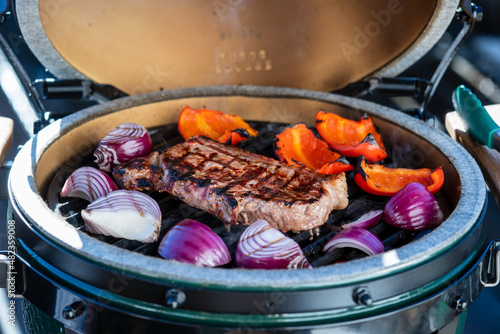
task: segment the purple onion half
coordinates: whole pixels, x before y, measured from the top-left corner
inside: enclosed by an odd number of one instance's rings
[[[389,200],[384,209],[383,220],[389,224],[407,230],[422,230],[432,228],[440,224],[443,220],[444,216],[439,204],[432,193],[426,187],[419,183],[409,183]]]
[[[86,167],[81,167],[72,172],[71,174],[65,182],[60,194],[63,197],[77,197],[92,202],[101,197],[106,195],[111,192],[118,190],[118,188],[112,178],[102,171],[93,167],[84,166]]]
[[[280,231],[270,226],[268,222],[264,220],[258,220],[247,228],[240,237],[237,247],[235,257],[235,262],[238,267],[253,269],[287,269],[312,268],[307,260],[298,244],[293,239],[289,238]]]
[[[223,240],[206,225],[195,220],[189,219],[184,219],[171,228],[163,238],[158,248],[158,254],[164,258],[192,264],[204,267],[214,267],[226,264],[231,261],[231,256]]]
[[[152,142],[149,134],[146,128],[138,124],[132,123],[125,123],[118,126],[107,134],[99,143],[94,153],[95,161],[101,170],[108,172],[112,170],[114,166],[118,165],[134,158],[149,155],[152,151]]]
[[[341,231],[335,234],[327,243],[322,250],[328,253],[339,248],[355,248],[369,255],[373,255],[381,253],[385,250],[383,243],[376,235],[365,229],[357,227],[353,227]]]
[[[147,195],[138,191],[130,190],[117,190],[99,198],[87,206],[87,208],[81,211],[81,215],[85,223],[86,229],[89,233],[99,234],[139,241],[146,243],[151,243],[157,240],[160,232],[162,215],[157,202]]]
[[[346,224],[341,225],[345,229],[349,228],[356,227],[367,229],[368,229],[376,225],[380,220],[383,214],[383,210],[373,210],[364,214],[355,220]]]

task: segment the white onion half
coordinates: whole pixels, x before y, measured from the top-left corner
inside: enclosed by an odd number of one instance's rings
[[[81,214],[88,232],[139,241],[147,243],[151,243],[157,240],[159,236],[161,225],[161,212],[157,202],[147,195],[138,191],[118,190],[106,195],[89,204],[86,209],[82,210]]]

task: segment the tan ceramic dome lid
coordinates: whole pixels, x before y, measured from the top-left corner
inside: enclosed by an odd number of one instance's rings
[[[185,87],[244,84],[271,86],[295,87],[321,91],[333,91],[372,74],[396,75],[416,61],[432,47],[445,31],[454,15],[459,1],[419,0],[363,0],[351,1],[319,0],[305,1],[295,0],[279,1],[257,0],[197,0],[185,1],[163,0],[147,1],[129,0],[125,1],[19,0],[16,5],[20,25],[23,35],[31,49],[49,71],[59,78],[87,77],[96,82],[110,84],[130,94]]]

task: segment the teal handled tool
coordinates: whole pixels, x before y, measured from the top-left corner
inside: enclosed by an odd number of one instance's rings
[[[500,126],[497,125],[483,106],[480,100],[468,89],[461,84],[454,92],[452,96],[453,105],[464,122],[468,132],[480,143],[498,151],[500,151]]]

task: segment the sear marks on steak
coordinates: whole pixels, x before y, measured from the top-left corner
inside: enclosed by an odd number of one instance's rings
[[[137,158],[115,168],[113,175],[117,182],[127,189],[167,192],[189,205],[211,213],[227,223],[248,225],[259,219],[265,219],[274,227],[284,232],[291,231],[295,232],[312,229],[325,223],[331,211],[343,209],[348,205],[346,177],[344,173],[333,175],[322,175],[308,169],[283,164],[276,160],[219,143],[205,137],[198,136],[166,149],[162,153],[154,152],[149,157]]]
[[[156,185],[160,183],[164,173],[162,169],[159,168],[160,160],[160,154],[154,151],[148,156],[133,159],[125,163],[126,164],[116,166],[113,171],[113,176],[119,185],[123,188],[129,190],[146,191],[155,190]]]

